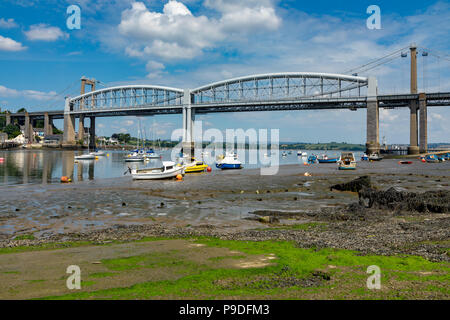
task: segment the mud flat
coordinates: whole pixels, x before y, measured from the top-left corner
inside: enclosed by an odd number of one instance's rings
[[[211,279],[224,290],[218,297],[224,298],[242,286],[255,289],[243,297],[259,297],[260,283],[266,283],[271,291],[280,289],[277,283],[283,283],[286,290],[293,287],[309,288],[329,284],[338,278],[329,274],[335,263],[345,273],[346,264],[339,260],[333,262],[333,251],[338,257],[342,251],[356,259],[396,259],[400,271],[404,263],[414,266],[408,259],[423,259],[420,265],[408,271],[417,274],[424,271],[427,279],[394,284],[407,289],[406,298],[449,298],[448,270],[450,258],[450,235],[449,188],[450,163],[401,165],[393,160],[384,160],[379,163],[361,164],[355,172],[339,172],[334,165],[300,166],[292,165],[280,167],[278,174],[273,176],[261,176],[259,170],[246,170],[188,175],[184,181],[132,182],[129,177],[69,185],[21,186],[2,190],[0,210],[0,247],[6,255],[0,255],[0,271],[7,272],[1,258],[10,254],[30,254],[36,250],[61,249],[73,246],[117,246],[152,239],[183,239],[189,242],[205,238],[216,246],[236,249],[244,265],[248,253],[241,243],[252,247],[256,253],[273,254],[284,262],[281,247],[291,244],[294,254],[306,255],[315,253],[329,257],[322,261],[329,267],[326,271],[316,266],[301,276],[295,265],[286,262],[285,269],[280,261],[269,274],[260,274],[244,285],[239,277]],[[425,284],[435,288],[424,295],[414,296],[413,291]],[[391,298],[398,294],[398,288],[383,295],[368,295],[373,298],[380,297]],[[303,290],[301,295],[282,294],[279,298],[315,296]],[[59,290],[41,295],[38,289],[35,296],[68,294]],[[118,286],[99,285],[92,287],[92,292]],[[124,252],[119,250],[107,258],[124,258]],[[315,297],[330,298],[343,297],[322,293]],[[142,280],[133,281],[124,281],[121,286],[129,286]],[[130,249],[125,256],[142,256]],[[360,265],[357,272],[363,278],[365,270]],[[183,279],[184,273],[178,277],[168,276],[171,280]],[[268,266],[263,263],[260,267],[267,271]],[[362,297],[356,293],[348,298]],[[201,297],[200,293],[188,297]],[[270,293],[266,298],[275,297]]]

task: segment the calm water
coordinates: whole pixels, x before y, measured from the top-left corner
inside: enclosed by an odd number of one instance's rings
[[[107,151],[108,156],[101,157],[97,160],[93,161],[81,161],[75,162],[73,157],[83,152],[77,151],[47,150],[17,150],[15,151],[0,151],[0,185],[36,184],[59,183],[61,176],[67,176],[72,177],[73,182],[91,180],[120,177],[127,171],[128,167],[132,167],[139,166],[140,168],[154,164],[157,160],[153,160],[148,163],[126,163],[124,159],[127,153],[126,151]],[[283,158],[281,151],[279,154],[279,165],[302,163],[301,159],[297,155],[295,150]],[[245,153],[246,162],[240,157],[245,169],[258,168],[265,165],[257,158],[257,163],[250,164],[249,161],[248,149]],[[164,160],[170,160],[171,154],[171,150],[158,151],[162,156]],[[340,151],[328,151],[327,156],[332,157],[340,155]],[[325,151],[314,151],[308,150],[308,155],[314,153],[320,156]],[[360,159],[361,152],[355,152],[355,158]],[[213,170],[218,170],[214,166],[210,164]],[[266,157],[263,161],[268,161]]]

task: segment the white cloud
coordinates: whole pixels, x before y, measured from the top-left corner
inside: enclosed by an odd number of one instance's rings
[[[150,11],[143,2],[133,2],[130,9],[124,10],[118,28],[120,34],[128,39],[125,49],[127,56],[143,58],[154,57],[164,60],[191,59],[200,55],[206,48],[213,48],[223,41],[234,41],[231,35],[235,31],[241,34],[254,33],[270,30],[275,30],[280,26],[281,20],[276,14],[274,9],[268,1],[257,1],[253,0],[245,3],[234,1],[227,3],[222,1],[210,0],[206,2],[206,6],[222,14],[218,20],[204,15],[195,16],[184,4],[175,0],[172,0],[165,4],[162,13]],[[118,41],[113,39],[106,39],[113,41]]]
[[[54,41],[61,39],[65,39],[70,36],[66,33],[62,32],[60,28],[50,26],[46,24],[38,24],[36,25],[32,25],[29,30],[24,32],[28,40],[35,41],[45,41],[49,42]]]
[[[4,86],[0,85],[0,97],[15,98],[20,98],[20,97],[31,100],[44,101],[53,100],[57,95],[56,91],[44,92],[33,90],[21,90],[11,89]]]
[[[13,51],[11,52],[21,51],[26,49],[27,48],[20,43],[10,38],[4,37],[0,35],[0,51]]]
[[[18,27],[18,24],[13,20],[15,19],[10,18],[8,19],[0,18],[0,28],[9,29]]]

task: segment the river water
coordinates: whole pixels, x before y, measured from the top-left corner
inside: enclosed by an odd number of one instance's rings
[[[128,152],[124,151],[110,150],[106,151],[107,156],[103,156],[94,161],[75,161],[73,157],[84,152],[80,151],[58,150],[22,150],[4,151],[0,151],[0,186],[10,185],[59,183],[61,176],[67,176],[72,178],[73,182],[122,177],[129,167],[133,167],[137,166],[142,167],[154,165],[157,160],[153,160],[147,163],[127,163],[124,160]],[[282,155],[282,151],[265,157],[260,157],[259,152],[252,150],[249,152],[254,152],[252,158],[248,151],[238,150],[239,158],[243,163],[244,169],[250,169],[259,168],[262,166],[269,166],[268,161],[272,159],[272,163],[276,165],[278,160],[278,165],[295,164],[302,164],[302,159],[297,156],[297,152],[293,150],[291,154]],[[171,156],[172,150],[157,150],[164,160],[170,160]],[[339,156],[341,151],[327,151],[329,157]],[[308,155],[312,154],[321,155],[324,151],[307,150]],[[208,164],[215,170],[219,170],[215,168],[213,159],[209,159]],[[355,158],[360,159],[361,152],[355,152]]]

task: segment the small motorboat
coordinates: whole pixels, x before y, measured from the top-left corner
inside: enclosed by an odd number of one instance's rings
[[[356,161],[353,153],[349,152],[343,152],[341,155],[340,159],[338,162],[338,169],[341,170],[355,170],[356,168]]]
[[[365,152],[361,157],[361,161],[369,161],[369,157]]]
[[[283,150],[282,157],[286,157],[287,155],[288,154],[284,151]]]
[[[292,151],[288,151],[288,154],[291,155],[292,153]]]
[[[323,156],[317,159],[319,163],[337,163],[339,160],[339,158],[327,158],[329,157],[325,154],[323,155],[321,155]]]
[[[201,161],[198,161],[194,159],[196,158],[192,158],[192,162],[184,165],[185,171],[185,173],[191,173],[204,172],[208,167],[208,165]],[[178,164],[178,166],[183,166],[183,164]]]
[[[106,154],[105,152],[97,149],[95,151],[90,153],[91,155],[98,156],[105,156]]]
[[[307,162],[310,164],[313,164],[318,162],[318,159],[316,155],[311,155],[307,158]]]
[[[432,155],[427,155],[425,158],[426,162],[431,163],[437,163],[441,162],[441,159],[435,154],[430,154]]]
[[[242,163],[237,159],[237,155],[234,153],[227,153],[225,157],[224,157],[216,163],[216,167],[223,170],[226,169],[241,169],[242,167]]]
[[[75,160],[95,160],[96,158],[96,156],[90,153],[89,154],[85,154],[79,155],[74,157]]]
[[[129,169],[132,176],[133,180],[152,180],[173,178],[180,174],[184,176],[184,170],[185,170],[184,166],[177,166],[175,162],[171,161],[163,161],[161,166],[151,168],[135,169]]]
[[[132,154],[128,154],[126,158],[125,156],[125,162],[140,162],[145,160],[144,155],[138,152],[133,152]]]
[[[369,155],[369,161],[381,161],[383,158],[377,153],[371,153],[373,154]]]
[[[400,161],[397,163],[402,164],[411,164],[414,162],[410,161]]]
[[[144,152],[146,153],[142,152],[144,158],[147,159],[160,159],[161,157],[160,155],[153,151],[155,150],[152,149],[150,149],[146,151]]]

